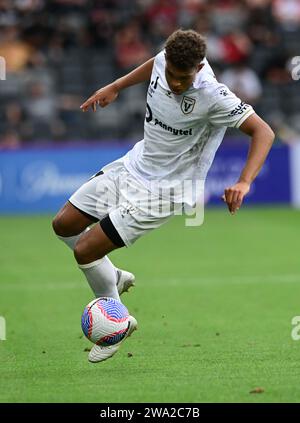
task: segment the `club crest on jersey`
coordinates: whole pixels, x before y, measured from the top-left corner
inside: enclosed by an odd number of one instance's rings
[[[192,112],[194,108],[196,101],[195,99],[187,96],[184,96],[181,102],[181,109],[184,114],[188,114]]]

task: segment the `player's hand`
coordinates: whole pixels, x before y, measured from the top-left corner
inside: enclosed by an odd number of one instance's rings
[[[224,194],[222,197],[223,201],[226,202],[230,213],[233,214],[241,207],[244,198],[248,193],[250,189],[250,184],[249,184],[245,182],[238,182],[238,183],[230,187],[225,189]]]
[[[104,107],[113,102],[117,97],[119,92],[117,86],[113,83],[112,83],[98,90],[81,105],[80,108],[83,112],[87,111],[91,106],[95,113],[97,106]]]

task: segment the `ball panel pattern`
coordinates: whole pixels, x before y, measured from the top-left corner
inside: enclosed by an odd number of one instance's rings
[[[96,342],[97,345],[106,346],[113,345],[121,341],[125,336],[129,328],[129,323],[126,328],[111,334],[103,337],[99,339],[100,340]]]
[[[100,298],[96,303],[96,305],[101,311],[105,316],[107,318],[112,321],[117,322],[125,321],[128,317],[129,313],[126,307],[121,303],[111,298]]]
[[[91,336],[92,330],[93,319],[92,314],[89,308],[87,307],[86,307],[82,315],[81,322],[82,329],[84,333],[85,336],[89,338]]]
[[[82,315],[81,324],[83,332],[90,341],[98,345],[105,346],[113,345],[121,341],[125,337],[129,327],[128,317],[129,319],[129,313],[126,307],[121,303],[113,298],[103,297],[104,298],[99,298],[90,302],[85,308]]]

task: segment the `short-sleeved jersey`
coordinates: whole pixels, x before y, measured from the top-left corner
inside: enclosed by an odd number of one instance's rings
[[[190,189],[183,192],[182,185],[185,181],[204,180],[211,165],[217,150],[224,136],[227,127],[239,127],[254,111],[250,105],[244,103],[231,92],[225,85],[218,82],[207,60],[203,61],[204,66],[198,73],[191,87],[181,95],[176,95],[171,92],[165,77],[165,55],[163,50],[155,58],[150,83],[148,89],[146,113],[144,127],[144,139],[136,144],[124,157],[124,164],[128,171],[152,191],[162,192],[159,188],[164,187],[164,191],[172,192],[172,201],[186,203],[190,205],[195,205],[195,199]]]

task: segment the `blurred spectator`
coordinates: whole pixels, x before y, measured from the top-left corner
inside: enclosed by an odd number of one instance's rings
[[[230,32],[238,32],[243,30],[247,17],[247,8],[245,8],[243,2],[238,0],[213,0],[208,4],[210,4],[209,13],[210,13],[213,25],[217,33],[221,35]]]
[[[21,145],[21,141],[18,132],[17,132],[13,130],[6,130],[3,135],[0,136],[0,150],[3,149],[16,149],[20,147]]]
[[[245,61],[250,55],[252,46],[249,37],[245,34],[241,32],[231,32],[222,37],[221,41],[223,61],[227,64],[233,64]]]
[[[199,17],[203,16],[203,15],[207,9],[207,5],[205,0],[183,0],[179,2],[179,8],[178,21],[179,25],[187,28],[192,26],[195,20],[195,16],[199,16]]]
[[[55,99],[51,94],[47,94],[44,84],[38,82],[34,82],[29,88],[28,97],[24,101],[25,108],[28,115],[32,120],[41,121],[50,121],[55,118],[57,113],[57,109]]]
[[[209,61],[211,61],[213,66],[218,67],[223,60],[223,45],[221,39],[212,28],[212,24],[209,13],[203,11],[197,18],[194,23],[194,29],[205,36],[207,43],[207,57]]]
[[[18,28],[15,26],[10,26],[6,28],[1,28],[0,49],[0,56],[4,57],[6,61],[6,68],[7,72],[18,72],[23,70],[29,62],[31,54],[33,53],[33,48],[25,42],[20,40],[19,37]]]
[[[132,22],[120,30],[117,34],[115,40],[115,49],[116,61],[119,67],[125,72],[139,65],[147,60],[151,57],[151,51],[145,42],[142,41],[140,34],[140,30],[137,22]]]
[[[158,46],[165,41],[166,38],[177,28],[178,22],[178,1],[160,0],[154,0],[145,11],[144,20],[146,24],[149,34],[150,38],[154,44]]]
[[[24,134],[24,128],[25,114],[23,109],[20,104],[16,101],[14,102],[8,103],[5,107],[4,112],[5,122],[5,126],[8,130],[12,129],[20,134]]]
[[[40,82],[34,82],[29,88],[28,96],[24,100],[24,106],[25,112],[30,122],[28,130],[34,140],[46,140],[53,137],[55,138],[60,135],[63,135],[65,129],[63,124],[58,117],[58,105],[55,96],[47,93],[44,85]]]
[[[272,5],[271,0],[247,0],[248,10],[248,17],[246,25],[247,32],[251,39],[253,43],[257,44],[264,43],[267,38],[272,34],[276,34],[276,22],[273,15],[272,10]]]
[[[220,75],[219,80],[225,84],[239,97],[245,102],[253,105],[257,103],[262,94],[262,87],[260,82],[255,72],[250,68],[243,62],[239,62],[232,67],[226,70]]]
[[[300,4],[299,0],[273,0],[273,12],[276,19],[284,29],[293,31],[299,28],[300,20]]]

